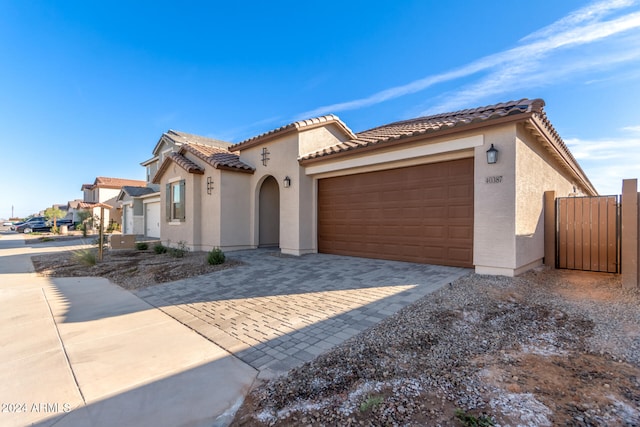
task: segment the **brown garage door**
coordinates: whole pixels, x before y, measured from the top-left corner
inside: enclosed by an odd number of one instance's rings
[[[465,267],[472,267],[473,223],[473,158],[324,179],[318,181],[318,241],[319,251],[325,253]]]

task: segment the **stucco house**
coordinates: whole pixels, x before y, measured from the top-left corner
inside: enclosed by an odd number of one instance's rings
[[[120,204],[117,200],[123,186],[143,187],[146,185],[146,181],[117,178],[105,177],[96,177],[93,184],[83,184],[81,190],[83,193],[83,201],[74,204],[75,210],[90,210],[94,216],[100,216],[100,204],[108,205],[112,208],[104,210],[104,215],[103,222],[105,226],[113,222],[122,225],[122,216]]]
[[[226,149],[233,144],[215,139],[172,130],[170,130],[162,134],[152,151],[153,156],[140,164],[146,168],[146,174],[147,178],[146,185],[150,190],[140,195],[130,195],[127,199],[134,210],[136,205],[139,207],[134,216],[142,215],[138,220],[138,227],[134,226],[131,234],[143,234],[149,237],[161,238],[161,205],[160,186],[152,181],[162,163],[168,155],[180,149],[183,144],[195,144],[213,146]],[[124,202],[126,195],[121,195]],[[129,227],[126,234],[129,234]],[[139,231],[142,226],[142,232]]]
[[[162,216],[161,239],[164,243],[184,241],[191,250],[208,250],[217,246],[227,251],[265,246],[277,247],[285,254],[300,255],[316,252],[466,267],[482,274],[516,275],[541,264],[544,256],[543,192],[553,190],[558,196],[598,194],[546,116],[542,99],[522,100],[396,122],[354,134],[337,116],[329,115],[289,124],[227,147],[187,142],[165,156],[152,180],[160,187]]]

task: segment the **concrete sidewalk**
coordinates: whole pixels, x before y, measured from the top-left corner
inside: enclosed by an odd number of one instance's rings
[[[32,253],[71,249],[72,242],[25,245],[21,234],[1,234],[0,239],[0,385],[0,426],[40,425],[45,426],[176,426],[225,425],[256,377],[257,371],[139,298],[104,279],[96,278],[75,278],[51,279],[36,277],[30,259]]]

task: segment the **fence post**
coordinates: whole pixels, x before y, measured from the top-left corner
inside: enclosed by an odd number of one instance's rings
[[[622,226],[621,233],[621,262],[622,284],[624,289],[634,289],[638,287],[638,257],[639,253],[638,240],[638,196],[637,179],[623,179],[621,207]]]
[[[544,264],[551,268],[555,268],[556,262],[556,212],[555,191],[545,191],[544,194]]]

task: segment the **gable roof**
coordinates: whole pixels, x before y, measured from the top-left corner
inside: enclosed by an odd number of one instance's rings
[[[104,188],[119,189],[125,186],[136,186],[141,187],[146,186],[146,181],[138,180],[127,179],[106,177],[97,177],[94,182],[92,188]]]
[[[154,176],[152,182],[157,184],[171,162],[175,163],[189,173],[200,174],[204,174],[204,168],[184,156],[186,152],[190,153],[201,159],[214,168],[254,174],[255,168],[241,161],[238,155],[230,152],[226,149],[207,145],[189,143],[182,146],[178,152],[171,153],[167,156]]]
[[[187,143],[194,143],[219,147],[222,148],[226,148],[234,144],[220,140],[179,131],[172,130],[170,129],[161,136],[153,150],[154,157],[158,155],[158,151],[163,142],[167,141],[178,148]],[[150,161],[148,160],[142,163],[147,163]]]
[[[133,186],[123,186],[120,194],[124,193],[131,197],[138,197],[142,196],[156,192],[155,190],[149,187]]]
[[[241,161],[238,155],[227,150],[215,147],[197,144],[185,144],[181,149],[181,153],[188,151],[217,169],[224,169],[249,173],[254,173],[255,168]]]
[[[428,116],[392,123],[356,133],[356,137],[344,143],[337,144],[304,156],[301,161],[315,159],[365,147],[418,137],[422,137],[428,134],[442,133],[453,130],[462,131],[472,126],[495,124],[495,120],[499,119],[512,118],[523,120],[527,119],[526,113],[540,113],[545,102],[541,99],[530,100],[523,99],[518,101],[511,101],[487,106]]]
[[[434,115],[396,122],[360,132],[351,140],[328,147],[302,157],[299,160],[302,165],[332,157],[350,154],[355,151],[386,147],[415,140],[445,135],[508,122],[525,122],[525,128],[533,134],[551,154],[563,164],[588,189],[597,195],[597,192],[566,145],[548,119],[544,110],[545,101],[541,99],[524,99],[500,103],[481,107]]]
[[[291,132],[297,132],[318,127],[325,126],[328,124],[335,124],[348,138],[355,138],[355,134],[349,129],[345,123],[340,120],[337,116],[331,114],[314,118],[294,122],[278,128],[247,139],[237,144],[233,145],[230,149],[232,151],[239,151],[246,149]]]

